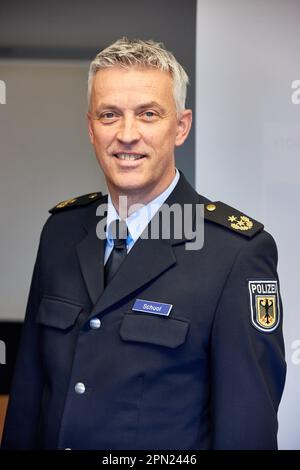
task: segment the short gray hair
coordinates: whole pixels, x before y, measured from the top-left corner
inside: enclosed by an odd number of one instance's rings
[[[124,36],[100,52],[96,56],[90,65],[88,79],[88,106],[90,110],[90,102],[92,85],[95,74],[101,69],[117,66],[128,68],[133,66],[152,67],[168,72],[171,76],[173,81],[173,94],[178,114],[184,111],[187,91],[187,87],[189,79],[187,74],[171,52],[167,51],[162,43],[155,42],[152,40],[145,40],[135,39],[131,40]]]

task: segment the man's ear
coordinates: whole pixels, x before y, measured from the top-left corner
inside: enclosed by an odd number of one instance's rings
[[[93,121],[91,115],[91,114],[88,110],[87,114],[88,126],[88,131],[91,144],[94,144],[94,136],[93,125]]]
[[[178,119],[177,125],[177,129],[175,143],[176,146],[181,146],[187,138],[191,128],[192,122],[192,110],[190,109],[185,109],[180,115]]]

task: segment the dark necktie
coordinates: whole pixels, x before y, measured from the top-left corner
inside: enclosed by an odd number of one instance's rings
[[[111,235],[114,242],[114,246],[112,251],[106,263],[104,268],[105,276],[105,285],[106,287],[116,273],[122,263],[126,257],[127,253],[127,248],[126,244],[128,233],[127,225],[124,220],[116,220],[111,223]]]

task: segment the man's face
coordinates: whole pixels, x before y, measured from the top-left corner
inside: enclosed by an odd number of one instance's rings
[[[124,195],[132,196],[136,201],[146,203],[161,193],[171,182],[175,174],[174,147],[182,144],[189,133],[192,118],[190,110],[184,111],[180,117],[177,116],[172,86],[172,78],[168,73],[152,68],[133,67],[126,69],[119,67],[113,67],[100,70],[95,75],[92,88],[90,112],[88,114],[90,140],[94,147],[98,161],[105,175],[109,190],[113,197]]]

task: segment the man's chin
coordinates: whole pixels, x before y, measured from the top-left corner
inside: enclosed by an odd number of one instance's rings
[[[120,185],[116,186],[117,192],[118,194],[122,195],[126,195],[130,196],[131,195],[135,195],[141,193],[141,194],[145,191],[146,187],[146,186],[142,184],[138,184],[135,180],[135,182],[125,182],[125,181]]]
[[[119,192],[125,194],[128,192],[136,192],[140,191],[143,192],[143,189],[149,186],[149,183],[146,178],[141,176],[137,174],[133,175],[125,174],[123,174],[117,177],[113,182],[114,186],[117,190]]]

